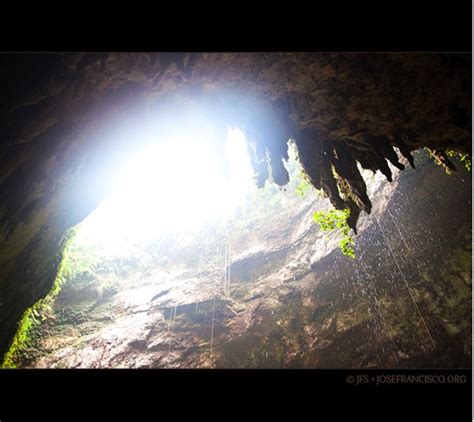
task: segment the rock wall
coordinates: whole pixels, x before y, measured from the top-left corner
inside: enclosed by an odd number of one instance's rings
[[[255,144],[254,166],[259,174],[258,183],[262,184],[269,175],[280,186],[289,180],[280,158],[286,157],[285,142],[294,137],[300,151],[300,158],[314,186],[323,188],[336,208],[349,207],[354,217],[350,224],[355,229],[359,210],[370,211],[372,204],[355,164],[356,159],[365,168],[378,169],[391,179],[387,161],[403,169],[392,147],[396,147],[411,161],[410,151],[429,146],[446,164],[445,149],[469,152],[471,139],[471,57],[465,54],[330,54],[296,53],[189,54],[181,53],[92,53],[87,54],[2,54],[0,72],[3,95],[0,104],[0,218],[1,222],[0,285],[0,356],[6,351],[23,311],[49,291],[56,274],[63,238],[67,229],[83,220],[109,192],[112,175],[106,170],[119,165],[130,149],[139,148],[140,139],[145,139],[143,115],[164,116],[170,107],[205,110],[222,130],[228,125],[239,125]]]
[[[314,210],[329,207],[329,201],[309,194],[300,199],[293,190],[273,194],[273,207],[265,200],[266,211],[235,221],[227,228],[206,229],[190,240],[180,242],[172,235],[134,254],[124,252],[128,260],[110,259],[66,282],[47,319],[33,331],[33,342],[17,361],[20,367],[53,368],[354,368],[426,368],[469,367],[471,358],[471,175],[463,171],[449,178],[424,154],[415,154],[417,170],[395,171],[394,182],[388,183],[382,175],[367,178],[369,194],[375,198],[372,214],[362,216],[356,247],[357,257],[354,261],[340,252],[336,233],[322,233],[312,219]],[[230,259],[225,259],[230,246]]]

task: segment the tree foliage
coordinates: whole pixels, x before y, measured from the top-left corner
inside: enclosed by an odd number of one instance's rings
[[[337,230],[342,235],[342,239],[339,242],[339,246],[343,254],[354,259],[356,258],[354,248],[355,243],[353,238],[350,234],[350,228],[348,225],[347,220],[350,215],[350,210],[347,208],[343,210],[316,211],[313,215],[313,219],[320,227],[322,231],[332,231]]]

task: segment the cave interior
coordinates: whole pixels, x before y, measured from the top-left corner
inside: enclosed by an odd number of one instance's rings
[[[467,367],[471,360],[471,55],[459,53],[183,53],[0,53],[0,82],[3,94],[0,103],[0,249],[0,353],[4,367],[322,367]],[[102,280],[123,270],[130,277],[126,264],[141,269],[136,286],[147,292],[147,304],[127,290],[121,333],[115,337],[113,323],[115,302],[122,292],[114,285],[92,294],[97,288],[97,274],[80,273],[84,284],[57,286],[74,233],[89,221],[114,189],[120,169],[153,138],[178,130],[190,134],[191,143],[177,145],[150,164],[168,171],[159,174],[178,195],[170,200],[157,180],[148,180],[146,195],[154,200],[153,220],[168,201],[184,199],[170,214],[179,214],[181,221],[208,214],[224,201],[227,185],[220,191],[211,184],[230,171],[224,158],[207,179],[202,177],[211,166],[201,145],[210,138],[217,157],[229,156],[225,141],[233,128],[245,139],[253,187],[261,199],[258,218],[231,220],[232,246],[222,233],[210,230],[213,241],[204,245],[203,236],[182,241],[181,255],[173,255],[173,245],[164,235],[151,263],[138,262],[130,248],[121,259],[122,269],[102,267]],[[347,213],[347,232],[355,243],[355,257],[341,253],[336,233],[323,234],[311,217],[317,209]],[[201,280],[214,278],[214,264],[224,270],[223,294],[216,297]],[[192,301],[183,301],[169,293],[185,278]],[[193,190],[208,183],[213,186],[206,197],[193,194]],[[170,279],[155,291],[146,278]],[[208,263],[193,273],[189,269],[198,257]],[[141,181],[130,184],[129,192],[139,191]],[[197,127],[210,129],[201,140]],[[32,336],[31,321],[41,328]],[[203,257],[202,249],[220,251]],[[183,196],[184,185],[194,187]],[[85,320],[87,330],[76,329]],[[165,270],[166,276],[148,272]]]

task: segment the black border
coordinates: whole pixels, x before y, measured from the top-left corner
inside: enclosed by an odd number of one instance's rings
[[[42,4],[28,6],[28,23],[23,22],[25,9],[10,13],[4,9],[3,21],[0,27],[0,51],[251,51],[285,51],[414,52],[472,52],[472,0],[360,0],[302,1],[287,2],[224,2],[208,4],[201,2],[164,2],[145,4],[89,4],[82,2],[66,8],[47,8]]]
[[[169,419],[202,420],[283,420],[401,420],[471,420],[472,381],[470,369],[458,370],[403,371],[367,370],[109,370],[0,370],[0,418],[2,422],[10,420],[163,420]],[[26,22],[26,11],[4,12],[0,40],[0,51],[310,51],[333,52],[472,52],[472,4],[470,0],[395,0],[337,2],[333,0],[291,3],[275,2],[266,4],[222,3],[206,8],[200,3],[189,5],[182,3],[173,11],[163,5],[110,4],[106,6],[79,4],[64,5],[68,10],[60,17],[61,8],[40,4],[38,12],[28,5],[28,13],[33,22]],[[467,384],[356,386],[347,382],[347,376],[374,374],[462,374],[467,376]]]
[[[263,420],[318,420],[322,419],[371,420],[471,420],[471,408],[470,404],[472,379],[470,369],[434,370],[215,370],[93,370],[40,370],[0,370],[0,417],[1,421],[18,420],[144,420],[240,420],[244,419]],[[378,377],[400,375],[444,375],[445,379],[453,375],[465,376],[465,383],[389,384],[386,377],[384,385],[376,385]],[[364,383],[357,385],[356,376],[367,376]]]

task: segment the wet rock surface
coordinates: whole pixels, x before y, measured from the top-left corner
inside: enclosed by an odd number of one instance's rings
[[[469,54],[369,54],[247,53],[192,54],[184,53],[66,53],[62,54],[0,54],[0,71],[3,95],[0,101],[0,356],[6,352],[24,311],[51,290],[57,272],[65,232],[88,216],[110,192],[112,175],[108,169],[120,167],[126,156],[147,137],[142,116],[162,116],[153,123],[160,129],[178,123],[172,119],[175,110],[203,111],[216,118],[217,136],[228,126],[240,126],[254,145],[254,164],[260,186],[269,178],[281,186],[289,180],[281,160],[286,154],[286,142],[291,136],[299,146],[302,164],[315,187],[322,187],[336,208],[349,207],[352,212],[351,226],[356,229],[359,211],[373,208],[375,198],[366,192],[355,163],[372,170],[379,169],[389,180],[394,177],[387,162],[400,169],[407,165],[400,162],[393,148],[397,147],[409,162],[411,151],[428,146],[448,169],[451,165],[446,151],[471,152],[471,58]],[[342,196],[337,185],[345,187]]]
[[[432,165],[427,154],[415,154],[416,170],[394,171],[394,181],[389,184],[381,174],[368,181],[369,194],[376,198],[371,215],[362,214],[356,246],[357,260],[343,256],[337,246],[337,236],[320,232],[310,216],[315,210],[329,205],[327,200],[308,195],[301,198],[288,191],[270,217],[253,219],[247,228],[230,229],[227,236],[199,236],[181,248],[191,251],[189,261],[179,260],[180,250],[169,252],[167,265],[150,260],[148,265],[115,266],[90,279],[76,280],[65,284],[55,303],[53,315],[36,331],[34,343],[22,356],[22,367],[86,368],[381,368],[469,367],[471,360],[471,175],[463,171],[447,178],[441,168]],[[230,237],[231,261],[225,261]],[[230,262],[230,284],[225,281]],[[100,284],[106,285],[101,292],[93,291]]]

